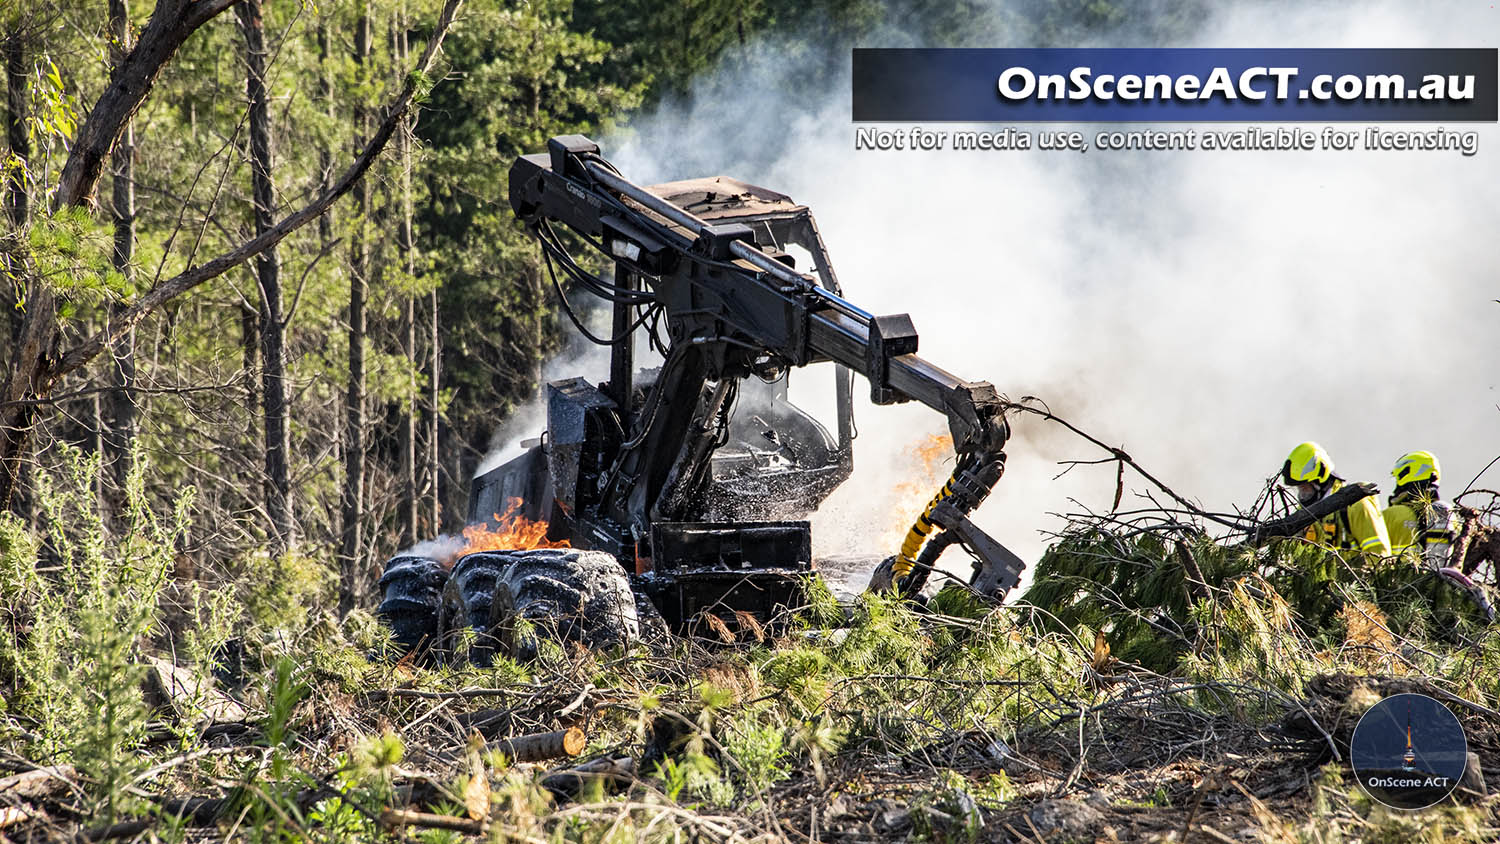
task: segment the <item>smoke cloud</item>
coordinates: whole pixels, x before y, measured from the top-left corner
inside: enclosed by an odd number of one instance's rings
[[[468,544],[467,540],[461,535],[442,534],[435,538],[421,541],[393,556],[417,556],[437,561],[445,567],[450,567]]]
[[[830,57],[786,51],[769,39],[732,56],[690,99],[637,120],[627,134],[603,141],[606,155],[637,184],[723,173],[785,192],[813,209],[847,297],[874,313],[910,312],[921,335],[921,354],[964,378],[990,381],[1012,398],[1035,394],[1061,416],[1131,455],[1174,489],[1216,511],[1249,504],[1298,441],[1316,439],[1330,451],[1342,476],[1390,485],[1389,468],[1402,452],[1426,447],[1442,459],[1445,491],[1451,498],[1500,451],[1497,253],[1493,233],[1500,229],[1500,138],[1492,124],[1444,128],[1479,131],[1479,152],[1256,152],[854,151],[847,66],[821,89],[809,90],[806,73]],[[1495,12],[1481,4],[1335,6],[1250,3],[1214,11],[1181,46],[1491,46],[1500,32]],[[1018,417],[1007,475],[975,520],[1033,562],[1066,512],[1109,509],[1115,490],[1115,466],[1078,466],[1059,479],[1059,461],[1107,456],[1049,422]],[[890,536],[891,491],[909,478],[911,446],[946,427],[940,416],[921,406],[874,407],[861,400],[855,474],[814,523],[818,553],[893,552],[869,538]],[[975,28],[997,34],[988,46],[1026,46],[998,7]],[[1143,29],[1092,36],[1091,45],[1154,46]],[[901,32],[861,41],[861,46],[920,46]],[[1140,506],[1147,484],[1127,473],[1125,507]],[[794,398],[826,402],[826,378],[801,392],[794,376]],[[1078,124],[1088,138],[1109,126]]]

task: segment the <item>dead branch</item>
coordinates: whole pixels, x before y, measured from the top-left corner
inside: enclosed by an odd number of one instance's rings
[[[506,688],[473,688],[450,691],[433,691],[413,689],[375,689],[364,693],[365,700],[376,702],[398,699],[420,699],[431,700],[464,699],[518,695],[539,691],[539,688],[519,685]]]
[[[199,386],[131,387],[131,393],[146,395],[188,395],[198,393],[207,393],[218,394],[241,385],[243,378],[237,378],[225,383]],[[38,398],[26,399],[10,402],[0,402],[0,408],[28,405],[38,406],[59,404],[77,398],[110,392],[119,388],[112,386],[104,386],[85,389]]]
[[[45,797],[67,789],[76,775],[75,769],[70,765],[39,768],[16,774],[0,779],[0,795],[28,798],[36,798]]]
[[[1500,719],[1500,711],[1479,704],[1452,693],[1444,689],[1435,686],[1431,689],[1439,696],[1453,703],[1459,704],[1476,712],[1493,718]]]
[[[1321,519],[1344,509],[1360,499],[1377,494],[1379,490],[1372,483],[1351,483],[1330,495],[1283,518],[1257,526],[1251,536],[1252,544],[1260,544],[1270,539],[1294,536]]]
[[[573,701],[558,712],[557,717],[561,718],[570,714],[582,706],[590,693],[595,690],[595,686],[591,683],[587,683],[577,696]]]
[[[488,821],[408,810],[388,809],[382,811],[380,819],[382,825],[392,830],[405,826],[452,830],[473,835],[484,835],[488,829]]]
[[[1494,467],[1498,463],[1500,463],[1500,455],[1498,455],[1493,459],[1478,473],[1477,473],[1465,487],[1464,492],[1460,494],[1460,497],[1471,490],[1476,482],[1488,472],[1490,468]]]
[[[1242,531],[1246,529],[1244,524],[1228,520],[1202,509],[1178,494],[1140,466],[1123,449],[1109,445],[1075,426],[1066,420],[1054,414],[1044,406],[1040,407],[1027,403],[1034,400],[1030,397],[1025,397],[1019,402],[1007,402],[1006,409],[1029,413],[1039,416],[1046,420],[1055,422],[1098,447],[1110,453],[1124,465],[1128,465],[1137,473],[1183,507],[1201,517],[1238,531]]]

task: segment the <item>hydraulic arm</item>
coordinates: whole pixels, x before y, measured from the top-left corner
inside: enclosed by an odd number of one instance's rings
[[[638,543],[656,521],[688,521],[705,487],[708,462],[722,439],[739,382],[752,374],[769,381],[786,369],[829,360],[866,378],[875,405],[915,400],[945,414],[958,456],[953,475],[913,525],[893,562],[904,589],[917,588],[943,548],[958,541],[978,559],[975,588],[999,596],[1019,581],[1021,562],[967,519],[1002,475],[1008,431],[1003,402],[990,383],[965,381],[917,355],[918,335],[908,315],[873,315],[845,299],[817,250],[814,273],[799,271],[772,226],[706,219],[622,177],[589,139],[574,135],[550,139],[547,153],[517,158],[510,173],[510,202],[517,216],[541,243],[555,283],[558,271],[614,303],[613,336],[597,339],[614,347],[608,392],[619,427],[618,445],[598,483],[599,521],[619,526],[619,544]],[[663,362],[654,382],[638,393],[633,386],[633,331],[664,320]],[[553,224],[563,226],[616,264],[613,281],[589,273],[571,258]],[[849,422],[841,417],[840,438],[848,437]]]

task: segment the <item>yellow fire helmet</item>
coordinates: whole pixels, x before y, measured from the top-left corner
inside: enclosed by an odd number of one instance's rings
[[[1334,470],[1333,461],[1326,451],[1315,442],[1305,442],[1296,446],[1291,452],[1282,469],[1283,480],[1289,485],[1307,482],[1322,484],[1330,478]]]
[[[1441,474],[1438,460],[1431,451],[1420,450],[1405,454],[1397,460],[1392,472],[1398,486],[1428,480],[1437,483]]]

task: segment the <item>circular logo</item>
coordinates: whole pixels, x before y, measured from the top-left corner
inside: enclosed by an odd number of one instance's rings
[[[1351,741],[1350,753],[1353,770],[1362,789],[1374,799],[1390,807],[1409,810],[1426,808],[1443,800],[1457,787],[1466,766],[1467,741],[1457,717],[1442,703],[1426,695],[1408,693],[1386,697],[1365,713],[1356,726]]]

